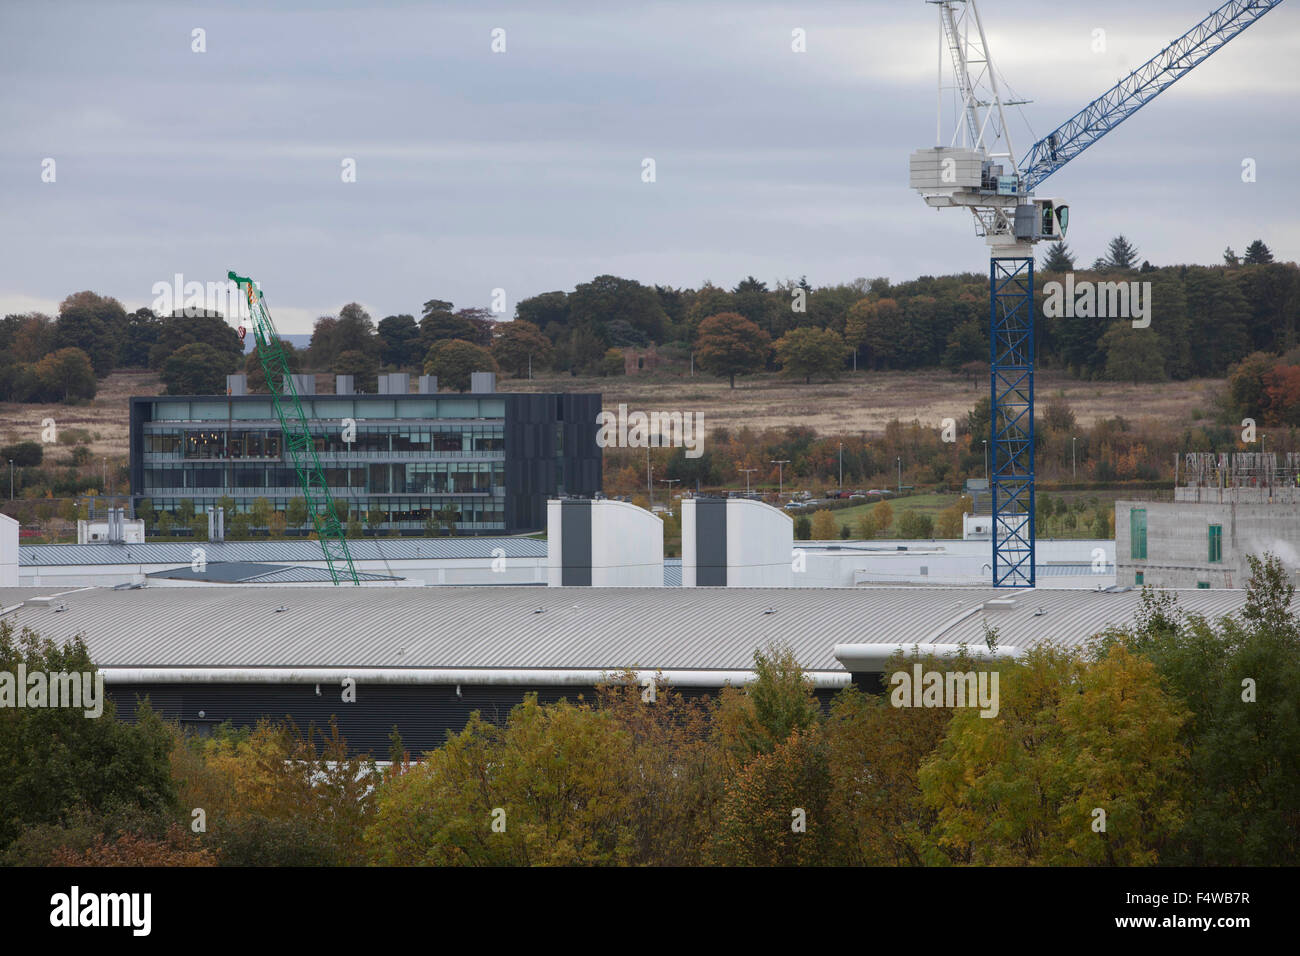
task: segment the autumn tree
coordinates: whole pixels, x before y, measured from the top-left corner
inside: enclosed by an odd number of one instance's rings
[[[117,721],[113,702],[108,699],[95,719],[86,717],[87,708],[59,707],[14,708],[11,702],[0,714],[0,765],[7,769],[0,777],[0,850],[10,845],[25,827],[43,824],[58,826],[77,807],[98,815],[123,806],[144,812],[162,812],[174,806],[175,791],[167,769],[170,739],[160,718],[145,703],[137,706],[134,722]],[[60,644],[26,628],[19,630],[9,620],[0,620],[0,673],[17,674],[21,663],[31,673],[96,674],[86,642],[79,636]]]
[[[285,511],[287,525],[299,530],[310,521],[310,516],[305,497],[295,497],[288,500]]]
[[[1181,828],[1185,749],[1179,737],[1187,709],[1165,691],[1153,662],[1117,644],[1091,663],[1077,654],[1040,645],[1016,663],[999,666],[998,719],[983,718],[979,707],[957,707],[943,741],[918,773],[926,803],[938,813],[932,844],[958,851],[976,865],[1153,865]]]
[[[1167,379],[1164,363],[1165,351],[1157,335],[1149,329],[1135,329],[1128,320],[1112,323],[1111,327],[1102,337],[1099,344],[1106,357],[1102,377],[1108,380],[1133,382],[1154,381],[1163,381]]]
[[[1187,865],[1296,865],[1300,860],[1300,782],[1292,769],[1300,764],[1300,716],[1296,711],[1294,687],[1300,686],[1300,625],[1293,609],[1294,588],[1287,568],[1275,555],[1247,556],[1251,571],[1242,614],[1213,620],[1179,611],[1172,595],[1144,592],[1140,609],[1132,626],[1107,633],[1097,651],[1104,654],[1115,641],[1150,660],[1173,694],[1191,712],[1178,738],[1188,754],[1185,766],[1191,780],[1176,846],[1161,855],[1164,862]]]
[[[34,371],[45,393],[63,402],[73,399],[89,399],[95,396],[97,389],[96,375],[90,358],[80,348],[62,348],[47,355],[36,364]]]
[[[400,314],[386,317],[379,322],[376,331],[377,336],[381,344],[379,360],[384,365],[399,369],[411,368],[418,365],[421,357],[427,349],[420,349],[420,329],[413,316],[408,314]]]
[[[902,538],[911,539],[925,539],[933,536],[933,519],[927,514],[910,509],[903,512],[899,519],[898,526],[898,533]]]
[[[244,348],[235,329],[217,312],[180,312],[161,319],[155,343],[150,347],[148,354],[149,369],[162,370],[169,358],[186,345],[201,344],[211,347],[222,357],[215,363],[225,370],[222,375],[234,372],[244,358]],[[225,394],[223,381],[220,393]]]
[[[372,862],[382,865],[603,865],[630,862],[637,844],[628,820],[632,805],[632,739],[611,714],[584,704],[541,705],[532,693],[511,711],[503,727],[492,726],[473,714],[463,731],[402,774],[389,778],[377,796],[375,818],[364,834]]]
[[[796,728],[788,736],[775,744],[770,752],[757,754],[730,778],[714,838],[713,855],[717,862],[746,866],[824,865],[833,861],[838,847],[828,806],[831,790],[829,763],[818,727]]]
[[[873,507],[872,512],[875,526],[879,533],[887,533],[891,529],[893,522],[893,509],[889,502],[882,499]]]
[[[966,862],[963,850],[937,845],[932,836],[939,813],[925,802],[917,773],[946,734],[953,712],[946,708],[894,707],[886,694],[864,693],[851,686],[837,696],[823,730],[830,777],[828,809],[842,857],[838,862],[862,866],[903,865],[912,866]],[[923,657],[912,659],[900,655],[885,665],[885,675],[920,662],[924,669],[972,669],[974,665],[967,657],[938,659]]]
[[[527,377],[530,369],[543,369],[549,364],[553,349],[550,341],[536,325],[525,320],[517,319],[501,324],[497,329],[492,344],[491,351],[499,366],[517,378]]]
[[[330,369],[335,375],[349,375],[353,377],[354,387],[359,391],[373,393],[376,389],[379,366],[377,357],[371,352],[354,349],[341,352],[333,359]]]
[[[717,717],[717,727],[726,749],[743,761],[755,754],[770,752],[797,729],[807,729],[816,725],[821,716],[820,707],[814,695],[812,682],[804,674],[792,649],[788,645],[770,644],[755,651],[753,657],[756,678],[741,691],[724,689]]]
[[[770,347],[770,338],[755,324],[736,312],[724,312],[707,317],[700,322],[695,343],[696,360],[700,367],[714,375],[728,377],[731,389],[735,387],[735,377],[760,371],[764,367]]]
[[[829,540],[837,537],[837,523],[832,512],[827,509],[818,510],[813,516],[811,532],[813,540]]]
[[[429,349],[424,365],[424,373],[438,376],[440,388],[444,386],[460,392],[468,391],[472,383],[471,372],[495,372],[499,370],[496,361],[487,349],[464,340],[452,339],[437,342]]]
[[[868,366],[877,369],[892,367],[898,363],[900,342],[899,337],[903,322],[903,310],[895,299],[890,297],[881,298],[867,297],[858,301],[849,309],[845,325],[845,340],[852,349],[865,348]]]
[[[632,765],[638,769],[628,784],[631,803],[629,820],[635,862],[644,865],[690,866],[709,862],[708,847],[717,830],[726,783],[726,762],[721,758],[716,737],[711,731],[714,703],[710,698],[687,698],[658,678],[652,696],[645,681],[639,681],[630,670],[598,689],[598,709],[611,717],[615,727],[628,735]]]
[[[839,334],[833,331],[807,328],[800,328],[789,331],[773,344],[777,359],[783,370],[804,378],[805,384],[810,384],[813,374],[837,377],[850,351]]]
[[[75,348],[90,357],[96,375],[104,376],[115,367],[119,347],[124,339],[128,322],[125,311],[118,300],[86,291],[68,296],[61,304],[55,335],[57,345],[62,349]]]
[[[161,376],[169,395],[224,395],[226,391],[226,376],[233,373],[236,367],[235,361],[229,354],[204,343],[194,343],[181,347],[164,362]]]

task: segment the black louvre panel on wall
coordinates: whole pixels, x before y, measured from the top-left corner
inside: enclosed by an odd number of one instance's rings
[[[406,685],[358,683],[355,703],[342,702],[340,681],[318,684],[189,683],[185,684],[111,684],[105,688],[119,718],[134,721],[138,699],[148,698],[155,711],[199,734],[227,721],[238,728],[254,727],[261,718],[282,722],[288,716],[304,734],[312,724],[328,732],[330,718],[334,717],[352,755],[368,753],[377,760],[388,760],[391,733],[395,725],[413,759],[442,745],[449,736],[462,732],[474,710],[485,720],[500,725],[529,692],[535,692],[543,704],[565,699],[574,704],[595,704],[598,695],[594,686],[516,685],[461,685],[458,697],[456,685]],[[691,699],[718,694],[720,688],[677,688],[682,697]],[[814,693],[825,714],[836,690],[818,689]]]

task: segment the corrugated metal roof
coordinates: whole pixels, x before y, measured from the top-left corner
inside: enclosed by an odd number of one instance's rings
[[[329,582],[333,580],[328,569],[321,567],[270,564],[247,562],[208,563],[203,570],[195,570],[191,565],[150,573],[147,577],[200,582],[278,584]],[[365,581],[402,580],[398,577],[358,571],[358,578]]]
[[[1140,591],[1037,590],[1030,592],[978,588],[874,587],[834,589],[623,589],[472,587],[354,589],[232,586],[227,588],[84,589],[63,594],[64,613],[47,606],[24,606],[5,617],[59,641],[83,632],[96,662],[105,667],[385,667],[750,669],[754,650],[776,640],[791,644],[803,668],[842,671],[832,649],[839,643],[983,643],[982,620],[997,627],[1003,644],[1026,647],[1043,641],[1076,645],[1109,625],[1129,622],[1140,603]],[[1240,610],[1246,599],[1243,590],[1176,591],[1180,607],[1212,618]],[[33,589],[0,590],[0,606],[42,593]],[[985,600],[1013,598],[1009,608],[983,611]]]
[[[319,542],[308,539],[269,539],[259,541],[195,542],[171,542],[146,544],[24,545],[19,546],[19,564],[24,567],[129,564],[189,564],[192,559],[191,551],[196,546],[205,548],[208,562],[286,562],[323,561]],[[465,536],[441,538],[395,538],[349,540],[348,546],[354,560],[397,560],[491,558],[493,549],[502,548],[507,558],[546,557],[546,540],[525,537],[482,537]]]

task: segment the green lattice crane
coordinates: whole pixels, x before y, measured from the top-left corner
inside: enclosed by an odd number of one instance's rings
[[[287,448],[294,465],[333,583],[349,580],[354,584],[360,583],[348,548],[344,527],[340,521],[318,457],[307,417],[302,408],[283,347],[264,302],[262,292],[252,280],[230,271],[227,276],[242,287],[247,301],[258,354]]]

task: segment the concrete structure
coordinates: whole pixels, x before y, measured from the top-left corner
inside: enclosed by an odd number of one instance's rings
[[[789,587],[793,585],[793,519],[785,512],[759,501],[741,498],[685,498],[681,500],[682,518],[682,587]]]
[[[547,560],[548,584],[552,587],[570,586],[609,587],[662,587],[664,582],[663,522],[660,517],[632,504],[614,500],[554,499],[548,502]]]
[[[794,587],[822,588],[885,585],[983,586],[990,582],[991,541],[971,540],[887,540],[818,542],[795,541]],[[1103,588],[1116,584],[1114,541],[1089,539],[1038,539],[1037,544],[1036,580],[1038,589]]]
[[[18,560],[19,548],[19,521],[0,513],[0,587],[17,587],[20,581]]]
[[[1257,490],[1225,488],[1222,501],[1151,502],[1130,500],[1116,501],[1116,547],[1118,559],[1117,580],[1119,584],[1183,588],[1245,588],[1250,574],[1247,556],[1271,553],[1281,559],[1293,577],[1300,576],[1300,498],[1291,493],[1275,497],[1272,503],[1259,500]]]
[[[18,545],[16,528],[12,535],[18,560],[14,586],[55,588],[90,587],[164,586],[185,579],[230,583],[241,579],[227,570],[252,565],[273,566],[290,570],[256,577],[260,583],[296,583],[317,580],[313,572],[327,573],[319,543],[308,538],[226,542],[156,543],[133,545]],[[546,586],[546,542],[526,537],[479,537],[443,538],[369,538],[348,542],[357,571],[373,581],[396,580],[405,585]],[[206,569],[201,576],[194,568],[200,564]]]
[[[1077,646],[1111,625],[1129,625],[1142,600],[1139,590],[1006,592],[988,588],[853,588],[837,590],[717,588],[608,588],[602,589],[448,588],[431,600],[425,591],[409,588],[233,587],[0,591],[0,618],[61,643],[82,634],[120,714],[129,718],[144,695],[163,715],[200,731],[227,720],[248,727],[264,714],[289,715],[301,726],[325,726],[333,715],[352,748],[384,757],[394,724],[415,754],[440,745],[466,722],[472,709],[497,722],[530,691],[545,699],[589,697],[596,685],[632,668],[638,682],[660,681],[699,694],[753,680],[753,652],[777,642],[789,646],[823,703],[851,682],[864,684],[896,649],[942,654],[964,644],[981,657],[985,625],[998,628],[999,647],[1012,656],[1049,638],[1056,645]],[[1241,612],[1244,591],[1177,592],[1179,607],[1212,619]],[[357,681],[356,703],[342,704],[338,690],[345,677]]]
[[[560,494],[591,495],[601,490],[602,456],[596,441],[600,394],[410,394],[407,373],[388,373],[380,379],[381,395],[299,393],[335,503],[346,506],[350,516],[379,515],[381,529],[407,535],[428,535],[427,524],[440,510],[455,512],[457,534],[494,534],[539,531],[545,526],[545,500]],[[133,397],[130,408],[130,466],[133,510],[146,497],[157,511],[175,515],[183,500],[191,501],[199,515],[229,496],[235,508],[225,516],[228,530],[238,514],[249,512],[255,499],[266,498],[278,512],[302,492],[268,395],[233,395]]]
[[[963,540],[991,541],[993,519],[991,514],[964,513],[963,518]]]
[[[1116,501],[1116,544],[1119,584],[1186,588],[1245,588],[1250,574],[1248,556],[1277,555],[1293,576],[1300,576],[1300,454],[1248,453],[1189,453],[1175,458],[1175,486],[1172,501]]]

